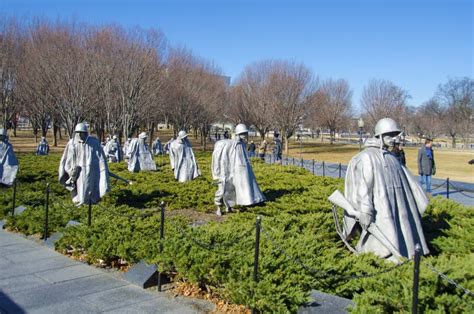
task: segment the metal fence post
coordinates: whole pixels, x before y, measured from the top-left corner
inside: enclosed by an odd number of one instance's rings
[[[255,290],[258,282],[258,272],[259,252],[260,237],[261,225],[261,217],[257,215],[256,222],[256,230],[255,247],[254,266],[253,279],[255,286],[254,285],[254,290]],[[254,306],[251,311],[252,314],[256,314],[256,310]],[[254,297],[255,295],[255,291],[254,292]]]
[[[92,218],[92,197],[91,199],[92,193],[90,192],[87,194],[89,195],[88,210],[88,224],[89,228],[91,226]]]
[[[325,161],[322,162],[323,177],[325,177]]]
[[[17,184],[17,180],[15,179],[13,183],[13,192],[12,209],[12,216],[14,216],[16,204],[16,200]]]
[[[313,158],[312,163],[312,172],[314,175],[315,171],[315,161]]]
[[[47,183],[46,185],[45,198],[45,216],[44,229],[44,233],[43,237],[44,241],[46,241],[48,237],[48,232],[49,214],[49,201],[50,187],[50,183]]]
[[[448,200],[450,197],[450,187],[449,176],[446,181],[447,186],[446,187],[446,196]]]
[[[418,312],[418,298],[419,276],[419,270],[420,262],[421,248],[420,244],[417,243],[415,247],[414,265],[413,284],[413,291],[412,308],[412,312],[413,314],[417,314]]]
[[[339,178],[341,178],[342,172],[342,166],[340,162],[339,164]]]
[[[161,210],[160,229],[160,237],[159,252],[161,255],[163,248],[162,241],[164,237],[164,232],[165,212],[165,203],[162,201],[160,204]],[[162,290],[162,280],[161,282],[162,273],[160,270],[158,273],[158,281],[157,285],[158,287],[158,291],[161,292]]]

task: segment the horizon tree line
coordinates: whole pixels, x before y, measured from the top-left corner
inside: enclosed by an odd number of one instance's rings
[[[337,132],[358,130],[354,117],[362,116],[366,123],[366,130],[370,130],[381,117],[393,117],[408,133],[433,137],[443,135],[450,137],[454,148],[459,140],[466,142],[473,133],[474,95],[474,80],[468,77],[452,78],[440,85],[432,98],[417,107],[408,106],[409,92],[388,80],[372,79],[364,88],[360,102],[361,113],[357,114],[352,102],[352,91],[347,79],[321,79],[305,64],[288,60],[262,60],[247,65],[231,86],[222,71],[216,64],[195,54],[188,48],[172,46],[161,31],[155,29],[127,28],[115,25],[95,26],[73,22],[52,22],[43,18],[20,22],[14,18],[4,18],[0,23],[0,126],[17,132],[19,117],[28,118],[36,138],[45,135],[50,128],[56,145],[59,137],[72,135],[75,124],[87,120],[93,130],[102,141],[107,134],[117,134],[121,140],[143,131],[149,132],[151,140],[159,122],[171,125],[175,133],[181,129],[194,132],[205,150],[213,123],[222,122],[245,123],[255,128],[263,139],[271,131],[280,132],[287,152],[289,140],[303,124],[313,129],[328,130],[332,144]]]

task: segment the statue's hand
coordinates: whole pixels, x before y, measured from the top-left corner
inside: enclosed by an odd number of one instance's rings
[[[365,213],[361,212],[359,216],[359,222],[361,226],[364,230],[368,230],[367,229],[371,223],[372,223],[373,219],[372,215]]]

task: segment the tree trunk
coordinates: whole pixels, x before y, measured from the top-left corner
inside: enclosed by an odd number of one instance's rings
[[[287,156],[289,153],[289,139],[287,135],[285,133],[284,137],[285,153]]]
[[[58,129],[57,124],[53,122],[53,146],[56,147],[58,146],[58,142],[57,137]]]
[[[451,135],[452,139],[452,148],[456,148],[456,135],[454,134],[455,135]]]

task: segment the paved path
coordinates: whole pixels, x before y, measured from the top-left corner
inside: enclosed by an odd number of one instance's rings
[[[0,229],[0,313],[126,313],[199,313],[210,304],[205,305],[181,298],[169,298],[166,293],[155,293],[142,289],[103,271],[97,268],[75,261],[33,241]]]
[[[306,169],[316,175],[321,176],[326,176],[336,178],[344,178],[346,173],[347,167],[346,165],[341,165],[334,163],[324,163],[324,167],[322,162],[315,161],[313,166],[313,160],[302,160],[301,158],[297,158],[284,156],[282,161],[282,165],[291,165],[305,168]],[[457,181],[450,181],[449,198],[459,203],[469,206],[474,206],[474,184]],[[438,195],[446,197],[447,193],[446,180],[432,178],[433,197]],[[270,163],[274,163],[274,157],[268,154],[267,153],[265,162]]]

